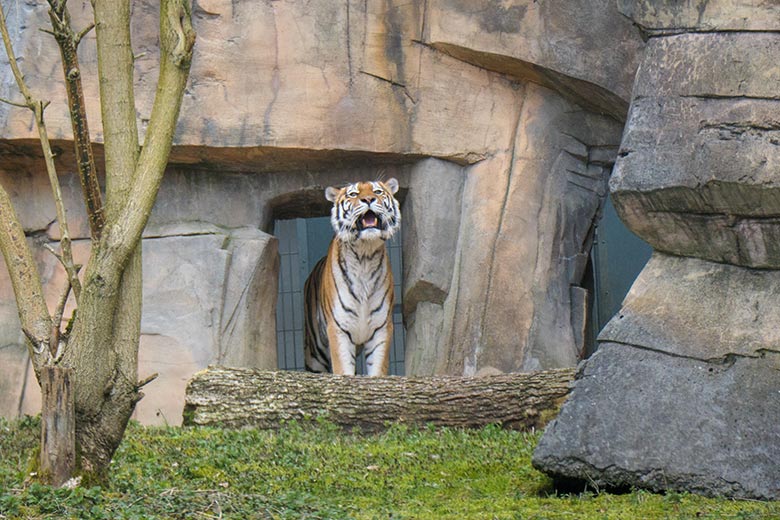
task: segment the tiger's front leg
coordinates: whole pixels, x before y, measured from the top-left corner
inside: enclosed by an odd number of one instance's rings
[[[393,324],[390,316],[388,316],[388,320],[386,325],[376,331],[373,337],[366,342],[365,346],[367,375],[371,377],[376,376],[386,376],[388,373],[390,349],[393,337]]]
[[[343,331],[334,322],[330,322],[327,328],[332,370],[332,374],[343,375],[355,375],[356,367],[356,347],[352,342],[349,336]]]

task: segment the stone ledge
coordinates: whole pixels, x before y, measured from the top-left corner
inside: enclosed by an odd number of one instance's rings
[[[700,34],[685,34],[651,39],[646,48],[642,66],[638,69],[632,94],[633,98],[651,95],[656,96],[672,96],[676,95],[724,97],[746,97],[772,99],[779,99],[780,71],[773,67],[774,58],[780,51],[780,35],[776,33],[720,32]]]
[[[775,31],[780,30],[780,6],[773,0],[742,1],[722,0],[704,0],[681,2],[674,0],[670,1],[646,0],[618,0],[617,5],[620,12],[631,19],[646,32],[652,34],[661,34],[688,31]]]

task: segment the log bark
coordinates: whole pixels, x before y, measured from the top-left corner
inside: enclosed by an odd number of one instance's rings
[[[345,428],[357,428],[366,432],[382,431],[395,422],[419,426],[431,425],[453,427],[474,428],[496,423],[508,429],[525,430],[542,427],[555,416],[569,392],[569,386],[574,376],[574,369],[559,369],[530,373],[515,373],[476,378],[445,376],[423,377],[389,377],[339,376],[298,372],[211,367],[193,376],[187,387],[183,424],[229,427],[255,427],[263,429],[278,429],[284,422],[292,420],[303,421],[322,417]]]
[[[40,471],[42,479],[53,486],[58,487],[65,483],[72,475],[76,465],[75,418],[75,410],[72,385],[73,369],[54,366],[44,366],[41,371],[40,378],[42,398],[41,417],[41,438]]]

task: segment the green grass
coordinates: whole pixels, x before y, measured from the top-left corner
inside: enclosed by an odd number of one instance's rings
[[[368,436],[343,432],[326,422],[302,427],[291,423],[279,432],[221,430],[210,428],[146,428],[132,423],[113,463],[109,488],[57,490],[29,482],[29,462],[37,444],[38,424],[33,418],[18,422],[0,422],[0,518],[59,519],[235,518],[386,519],[685,519],[780,519],[780,504],[710,499],[686,494],[653,494],[646,492],[556,495],[548,478],[531,467],[530,457],[538,435],[506,431],[493,427],[472,431],[394,427],[384,434]]]

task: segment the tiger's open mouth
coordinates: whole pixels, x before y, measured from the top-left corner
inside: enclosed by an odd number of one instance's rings
[[[377,215],[372,211],[368,210],[365,214],[361,216],[358,222],[358,228],[361,232],[366,229],[381,229],[381,222]]]

